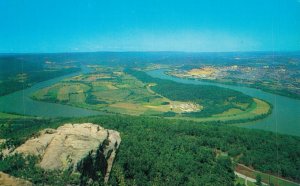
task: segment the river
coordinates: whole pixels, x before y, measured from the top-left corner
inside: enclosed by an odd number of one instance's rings
[[[161,69],[157,70],[149,71],[148,74],[154,77],[171,80],[182,83],[205,85],[213,85],[221,87],[228,88],[240,91],[248,95],[265,100],[273,104],[274,108],[272,114],[265,119],[244,124],[239,124],[238,126],[249,128],[253,128],[276,132],[280,133],[300,136],[300,100],[290,98],[269,93],[256,89],[246,87],[207,82],[196,80],[178,78],[167,75],[164,73],[165,69]],[[84,73],[88,73],[89,71],[86,67],[82,67],[82,71],[78,73],[75,73],[63,76],[46,81],[38,83],[29,88],[12,93],[8,95],[0,97],[0,112],[8,112],[28,115],[48,117],[79,117],[103,114],[103,112],[95,111],[71,106],[54,103],[50,103],[33,100],[30,97],[34,92],[42,88],[55,84],[63,79]]]
[[[36,116],[51,117],[79,117],[95,115],[103,114],[103,113],[96,111],[65,105],[60,104],[56,103],[49,103],[40,101],[32,100],[30,97],[33,93],[40,89],[50,86],[66,78],[74,76],[85,73],[89,73],[89,69],[83,66],[81,72],[77,73],[73,73],[49,80],[38,83],[31,87],[0,97],[0,112],[5,112]]]
[[[149,71],[148,74],[154,77],[163,79],[167,79],[178,82],[183,83],[189,84],[208,85],[212,85],[227,88],[233,89],[244,93],[250,96],[258,98],[265,100],[269,102],[274,106],[272,114],[266,118],[262,120],[251,122],[244,124],[238,124],[238,126],[249,128],[253,128],[276,132],[284,134],[295,135],[300,136],[300,100],[298,100],[278,95],[270,93],[265,92],[258,89],[250,88],[242,86],[230,85],[223,85],[225,84],[207,82],[199,80],[186,79],[170,76],[164,73],[166,69],[159,69],[157,70]]]

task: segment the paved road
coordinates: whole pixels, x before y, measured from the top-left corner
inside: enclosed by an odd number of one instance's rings
[[[248,181],[255,183],[256,183],[256,179],[250,178],[252,177],[247,177],[247,176],[242,174],[235,171],[236,172],[234,172],[236,176],[237,174],[237,176],[246,180],[245,182],[246,186]],[[269,185],[263,182],[261,183],[264,185]]]

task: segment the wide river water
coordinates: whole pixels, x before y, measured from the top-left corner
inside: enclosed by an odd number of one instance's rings
[[[84,73],[89,73],[89,69],[83,66],[82,67],[82,72],[70,74],[49,80],[38,83],[31,87],[0,97],[0,112],[18,113],[19,114],[38,116],[49,117],[75,117],[88,116],[102,114],[104,114],[100,112],[81,108],[55,103],[50,103],[39,101],[33,100],[30,98],[33,93],[40,89],[47,87],[56,83],[66,78],[75,76]]]
[[[272,114],[265,119],[245,124],[239,124],[238,126],[249,128],[253,128],[266,130],[280,133],[300,136],[300,100],[298,100],[269,93],[256,89],[239,86],[227,85],[216,83],[205,82],[197,80],[183,79],[169,76],[164,73],[165,69],[161,69],[157,70],[149,71],[148,74],[154,77],[171,80],[182,83],[205,85],[213,85],[221,87],[228,88],[240,91],[248,95],[265,100],[273,104],[274,108]],[[34,92],[42,88],[55,84],[65,78],[74,76],[83,73],[89,73],[88,69],[83,67],[82,72],[67,75],[39,83],[38,83],[31,87],[2,97],[0,97],[0,112],[6,112],[37,116],[50,117],[77,117],[104,114],[101,112],[79,108],[71,106],[54,103],[50,103],[32,100],[30,97]]]
[[[197,80],[178,78],[171,76],[167,75],[164,73],[166,69],[160,69],[158,70],[149,71],[148,74],[154,77],[163,79],[167,79],[178,82],[187,84],[210,85],[218,86],[220,87],[233,89],[244,93],[253,97],[259,98],[265,100],[269,102],[274,106],[272,114],[266,118],[262,120],[251,122],[244,124],[237,125],[248,128],[253,128],[271,131],[280,133],[300,136],[300,100],[294,99],[265,92],[257,89],[245,87],[244,86],[226,85],[218,83],[213,83]]]

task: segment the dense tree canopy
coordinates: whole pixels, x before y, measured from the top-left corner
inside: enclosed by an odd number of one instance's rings
[[[116,115],[109,115],[85,118],[67,119],[49,121],[44,126],[45,120],[37,120],[22,126],[21,121],[12,121],[12,131],[2,136],[8,139],[23,139],[33,135],[42,128],[49,127],[55,127],[67,122],[91,122],[96,123],[106,128],[117,130],[121,132],[122,141],[112,172],[109,184],[144,185],[184,185],[188,184],[193,185],[213,185],[233,185],[235,177],[233,173],[234,163],[229,159],[232,158],[237,162],[242,163],[255,169],[264,172],[269,173],[291,179],[296,181],[300,181],[300,138],[291,136],[279,135],[269,132],[212,124],[204,124],[187,121],[145,117],[140,117]],[[15,168],[18,161],[14,161],[2,159],[0,166],[1,170],[19,176],[36,180],[36,183],[41,183],[41,179],[34,178],[34,174],[25,174],[24,169]],[[48,177],[43,174],[43,179],[48,179],[50,184],[53,177]],[[49,175],[62,176],[68,173],[60,174],[53,173]],[[80,178],[75,176],[70,181],[79,180]],[[218,152],[223,152],[228,155],[220,156]],[[13,131],[24,131],[21,134]]]

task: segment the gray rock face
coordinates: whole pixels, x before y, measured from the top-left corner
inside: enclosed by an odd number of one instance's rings
[[[90,155],[94,158],[99,158],[99,152],[102,158],[100,162],[105,165],[99,165],[102,169],[102,171],[105,175],[105,181],[108,181],[109,176],[116,153],[121,141],[119,132],[105,129],[97,125],[90,123],[85,123],[81,124],[66,124],[56,129],[46,129],[41,131],[38,136],[28,140],[24,144],[17,148],[14,152],[35,155],[41,157],[39,164],[42,168],[51,170],[56,169],[63,170],[72,168],[76,172],[78,164],[81,163],[84,158]]]

